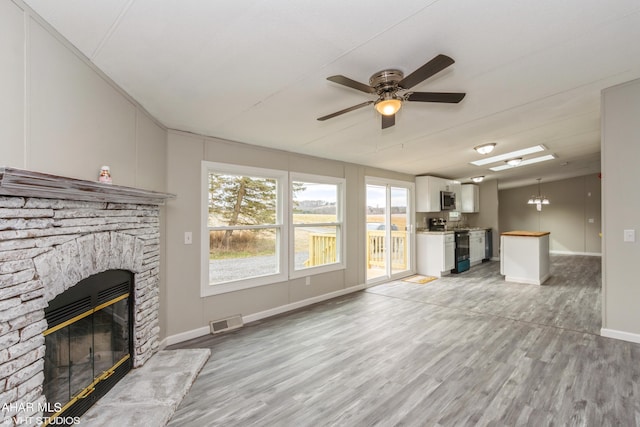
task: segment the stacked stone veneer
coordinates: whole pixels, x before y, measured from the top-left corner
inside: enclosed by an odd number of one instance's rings
[[[6,196],[0,196],[0,407],[14,403],[45,403],[43,392],[45,342],[42,334],[47,328],[43,310],[54,297],[91,275],[111,269],[121,269],[133,271],[135,280],[134,309],[134,367],[139,367],[157,351],[159,346],[159,275],[160,253],[159,207],[154,205],[109,203]],[[3,410],[0,414],[0,426],[13,425],[12,417],[16,411]],[[22,406],[20,416],[26,415]]]

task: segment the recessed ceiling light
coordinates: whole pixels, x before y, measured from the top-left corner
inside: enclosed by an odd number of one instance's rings
[[[473,182],[478,183],[483,181],[484,177],[485,176],[475,176],[477,177],[472,177],[471,180]]]
[[[496,144],[497,143],[487,143],[474,147],[474,150],[478,152],[480,154],[485,155],[491,152],[495,148]]]
[[[513,158],[505,161],[506,164],[513,167],[513,166],[517,166],[522,163],[523,159],[520,157],[518,158]]]
[[[525,160],[521,161],[518,167],[520,167],[541,162],[555,159],[557,157],[553,154],[548,154],[548,155],[532,158]],[[513,168],[513,166],[506,165],[502,165],[489,168],[492,171],[500,171]]]
[[[512,152],[486,158],[471,162],[470,163],[477,166],[481,166],[502,161],[527,155],[546,150],[546,148],[542,145],[536,145],[536,146],[514,151]]]

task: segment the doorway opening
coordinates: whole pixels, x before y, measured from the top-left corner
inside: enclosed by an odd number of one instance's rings
[[[366,228],[365,232],[366,278],[368,284],[377,283],[396,278],[404,277],[415,272],[413,257],[414,235],[412,205],[414,189],[412,183],[402,182],[391,182],[367,177],[366,184]]]

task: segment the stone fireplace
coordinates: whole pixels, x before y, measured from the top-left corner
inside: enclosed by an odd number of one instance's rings
[[[79,180],[9,168],[0,168],[0,403],[2,410],[0,425],[12,425],[19,417],[40,416],[54,404],[64,404],[68,402],[47,402],[43,389],[46,347],[44,334],[49,328],[44,311],[56,297],[86,279],[106,271],[116,270],[128,272],[132,275],[131,351],[132,367],[141,367],[159,348],[160,206],[173,195],[132,188]]]

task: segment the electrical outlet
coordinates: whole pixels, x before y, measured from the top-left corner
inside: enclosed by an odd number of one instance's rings
[[[305,285],[307,285],[307,286],[311,284],[311,280],[310,276],[307,276],[305,279]]]
[[[189,245],[192,244],[192,232],[185,232],[184,235],[184,243],[185,245]]]

